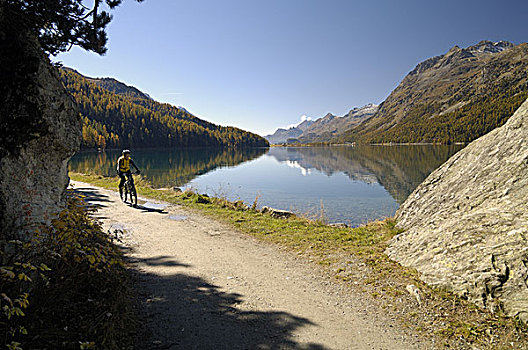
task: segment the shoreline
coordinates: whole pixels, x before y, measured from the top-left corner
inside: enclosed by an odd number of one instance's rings
[[[450,144],[438,143],[395,143],[391,142],[389,143],[360,144],[355,143],[347,144],[286,144],[270,144],[270,148],[275,147],[296,148],[296,147],[300,148],[305,147],[350,147],[381,146],[454,146],[452,145],[460,146],[464,146],[470,143],[464,142],[454,142]]]

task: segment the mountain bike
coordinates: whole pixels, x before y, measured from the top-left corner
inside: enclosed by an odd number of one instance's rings
[[[127,177],[123,187],[123,196],[124,196],[123,200],[126,204],[128,198],[130,199],[130,203],[135,207],[137,206],[137,191],[135,185],[131,175],[131,178]],[[135,173],[130,173],[133,175],[138,174],[137,172],[133,172]]]

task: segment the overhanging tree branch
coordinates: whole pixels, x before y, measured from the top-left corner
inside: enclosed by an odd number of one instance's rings
[[[95,52],[103,55],[107,50],[106,46],[107,40],[106,27],[113,17],[105,11],[99,11],[103,0],[94,0],[92,9],[85,5],[82,0],[0,0],[0,5],[16,20],[33,31],[38,38],[43,50],[49,54],[55,55],[60,52],[68,51],[74,46],[79,46],[86,50]],[[123,0],[105,0],[106,5],[112,9],[120,5]],[[144,0],[134,0],[140,2]]]

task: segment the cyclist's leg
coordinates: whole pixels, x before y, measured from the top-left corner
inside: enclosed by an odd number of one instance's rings
[[[124,185],[126,180],[125,175],[125,173],[121,172],[118,173],[118,174],[120,178],[119,188],[120,190],[122,189]]]
[[[120,178],[119,189],[120,197],[122,201],[123,199],[123,188],[126,180],[125,177],[124,173],[120,172],[118,174]]]
[[[130,171],[126,173],[127,178],[128,178],[130,189],[130,200],[134,207],[136,207],[137,203],[137,195],[134,183],[133,175],[132,175],[131,171]]]
[[[126,176],[131,184],[135,184],[134,183],[133,177],[131,171],[129,171],[125,173]]]

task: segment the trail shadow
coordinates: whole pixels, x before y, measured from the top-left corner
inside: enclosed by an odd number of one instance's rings
[[[109,196],[99,193],[96,189],[79,187],[73,189],[74,192],[82,197],[87,206],[91,207],[100,208],[108,206],[101,203],[107,203],[111,202]]]
[[[179,273],[167,276],[146,273],[134,268],[133,273],[137,277],[139,284],[141,323],[147,329],[140,331],[138,349],[292,349],[325,350],[322,345],[312,343],[302,344],[296,341],[295,332],[303,327],[315,325],[310,320],[280,311],[253,311],[241,310],[236,306],[244,301],[244,296],[239,294],[224,292],[217,286],[209,283],[199,277]],[[161,256],[153,259],[166,259]]]
[[[169,266],[173,267],[177,266],[184,267],[192,267],[192,265],[181,263],[175,260],[173,257],[169,256],[156,256],[158,257],[146,258],[132,258],[128,259],[128,262],[132,263],[136,263],[145,264],[151,266]]]
[[[165,208],[155,208],[144,206],[140,204],[133,208],[143,211],[141,212],[156,212],[162,214],[168,214],[168,212],[163,209]],[[130,203],[129,206],[133,207]]]
[[[108,195],[100,194],[96,189],[85,187],[79,187],[77,188],[73,188],[74,193],[81,196],[87,205],[87,207],[99,209],[108,206],[102,203],[110,203],[111,201]],[[122,203],[132,208],[138,209],[142,212],[156,212],[162,214],[169,214],[165,210],[165,206],[156,207],[156,204],[148,202],[144,205],[139,204],[134,207],[130,202]],[[99,218],[103,220],[103,217]]]

